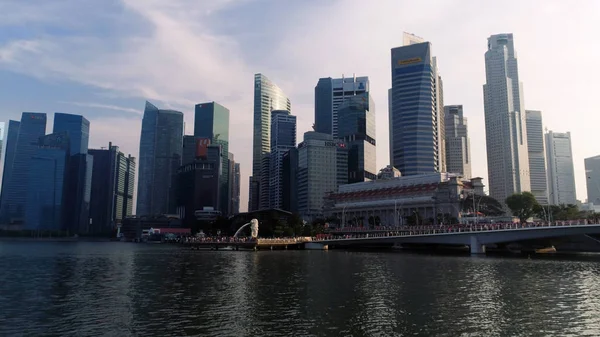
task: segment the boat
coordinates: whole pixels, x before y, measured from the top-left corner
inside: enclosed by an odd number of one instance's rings
[[[535,249],[535,253],[537,254],[541,254],[556,253],[557,250],[556,250],[554,246],[550,246],[545,248]]]

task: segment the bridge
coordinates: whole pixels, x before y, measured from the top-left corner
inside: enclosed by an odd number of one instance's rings
[[[342,246],[353,246],[385,244],[400,244],[405,243],[422,244],[468,245],[472,254],[478,254],[485,253],[485,246],[491,244],[506,243],[527,240],[552,238],[577,235],[600,234],[600,224],[589,224],[585,222],[570,223],[565,221],[558,223],[530,224],[500,224],[465,226],[423,226],[416,228],[407,227],[394,231],[380,231],[369,233],[338,235],[330,235],[313,239],[311,243],[314,247],[319,244],[323,249],[327,249],[329,245]]]

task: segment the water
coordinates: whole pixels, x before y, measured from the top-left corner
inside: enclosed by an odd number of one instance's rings
[[[166,245],[115,243],[0,243],[0,336],[23,335],[69,336],[450,336],[598,336],[600,332],[600,257],[588,256],[567,259],[551,258],[528,259],[457,256],[434,256],[387,252],[301,251],[228,252],[192,251]]]

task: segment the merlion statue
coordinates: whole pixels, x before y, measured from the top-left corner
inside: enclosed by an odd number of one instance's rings
[[[257,219],[253,219],[250,221],[251,233],[251,237],[253,238],[257,238],[258,236],[259,223]]]

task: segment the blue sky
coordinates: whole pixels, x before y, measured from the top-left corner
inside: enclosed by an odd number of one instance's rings
[[[388,165],[387,89],[390,85],[390,48],[402,45],[402,31],[414,33],[431,41],[444,82],[444,100],[446,104],[463,104],[470,128],[474,174],[487,177],[483,115],[482,85],[485,81],[484,56],[488,35],[509,32],[514,32],[521,80],[524,84],[526,109],[542,110],[545,126],[556,132],[572,131],[578,199],[586,198],[583,158],[600,154],[594,130],[600,121],[596,99],[599,89],[600,68],[596,60],[600,47],[596,42],[600,26],[600,1],[589,0],[573,2],[546,0],[486,2],[475,0],[412,1],[380,0],[367,2],[356,0],[74,0],[0,0],[0,122],[19,118],[22,111],[83,113],[91,122],[91,147],[105,146],[110,141],[120,146],[122,151],[137,156],[142,112],[146,98],[160,107],[179,109],[186,114],[187,133],[192,133],[194,104],[214,100],[231,109],[230,148],[242,168],[242,205],[247,203],[247,184],[251,166],[253,73],[261,72],[279,85],[292,99],[292,113],[298,116],[298,141],[313,123],[314,88],[319,77],[362,76],[369,76],[377,115],[378,167]]]

